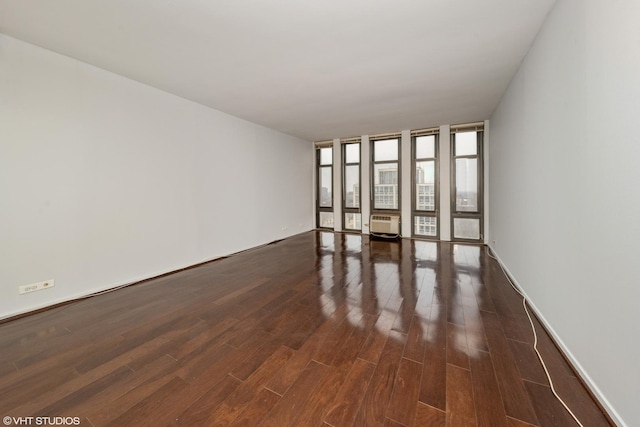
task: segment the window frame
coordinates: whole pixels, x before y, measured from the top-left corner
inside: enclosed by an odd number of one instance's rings
[[[316,197],[316,228],[327,230],[335,230],[335,225],[328,227],[321,226],[321,220],[320,222],[321,213],[329,213],[333,214],[335,205],[333,200],[334,196],[333,191],[334,182],[333,171],[333,146],[326,144],[317,143],[315,148],[316,150],[316,183],[315,187]],[[321,169],[329,167],[331,179],[331,206],[320,206],[321,193],[320,189],[321,181]],[[321,164],[321,149],[331,149],[331,164]]]
[[[362,232],[362,215],[361,211],[362,207],[362,163],[362,144],[360,138],[355,139],[343,140],[341,143],[341,156],[342,178],[342,215],[343,227],[345,231],[356,232]],[[357,175],[359,188],[358,195],[358,207],[347,207],[346,198],[347,200],[347,190],[346,186],[347,182],[347,176],[346,171],[348,166],[357,166],[358,171]],[[347,162],[347,146],[358,144],[358,162]],[[360,228],[347,228],[347,222],[346,218],[347,214],[360,214]]]
[[[435,131],[424,132],[414,131],[411,136],[411,149],[412,169],[411,180],[412,194],[411,217],[411,237],[432,240],[439,240],[440,236],[439,202],[440,196],[439,153],[439,131]],[[417,189],[417,166],[419,161],[434,161],[434,210],[418,210]],[[434,135],[434,157],[417,158],[417,138],[424,136],[430,136]],[[416,233],[416,227],[415,225],[416,217],[431,217],[435,218],[436,224],[436,232],[434,236],[420,234]]]
[[[372,214],[378,213],[395,214],[400,215],[402,204],[401,196],[402,192],[401,185],[401,134],[394,134],[392,135],[378,136],[370,137],[370,172],[369,176],[370,182],[370,205]],[[397,208],[377,208],[375,202],[375,172],[375,166],[379,164],[397,164],[397,172],[396,176],[397,186]],[[397,150],[397,160],[387,160],[375,161],[375,143],[379,141],[384,141],[387,140],[396,140]]]
[[[482,243],[484,240],[484,164],[483,160],[484,130],[483,126],[479,125],[462,125],[454,129],[452,128],[450,139],[450,148],[451,152],[450,159],[451,183],[450,218],[451,240],[459,242]],[[477,159],[477,211],[458,211],[456,200],[457,196],[456,159]],[[456,134],[467,132],[476,132],[476,153],[473,155],[462,155],[456,156]],[[479,238],[475,239],[456,237],[455,222],[456,219],[476,219],[478,222]]]

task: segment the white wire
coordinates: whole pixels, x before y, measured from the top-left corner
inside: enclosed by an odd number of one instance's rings
[[[491,254],[492,249],[488,247],[487,254],[497,262],[512,288],[522,297],[523,306],[533,332],[534,338],[534,342],[533,347],[543,368],[553,394],[566,410],[573,418],[580,427],[584,427],[580,421],[556,391],[549,372],[542,356],[537,347],[538,339],[535,326],[527,306],[528,300],[524,293],[519,290],[515,285],[497,257]]]

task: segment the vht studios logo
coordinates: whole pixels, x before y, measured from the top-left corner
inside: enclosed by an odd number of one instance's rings
[[[55,426],[76,425],[80,425],[80,417],[58,417],[60,416],[52,417],[16,417],[6,416],[2,419],[5,426],[14,425],[18,426],[22,425],[27,426],[33,425],[42,426]]]

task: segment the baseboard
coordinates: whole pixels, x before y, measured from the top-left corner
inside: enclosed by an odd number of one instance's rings
[[[560,336],[554,329],[534,303],[523,288],[517,281],[512,273],[504,263],[493,246],[489,245],[490,249],[496,257],[513,283],[526,298],[528,303],[537,319],[538,319],[550,336],[555,345],[560,351],[571,367],[588,390],[597,401],[605,413],[610,417],[610,421],[619,426],[626,427],[627,425],[613,406],[570,350],[563,341]]]

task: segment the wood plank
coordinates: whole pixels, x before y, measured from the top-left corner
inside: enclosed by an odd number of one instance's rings
[[[386,417],[390,419],[406,426],[411,426],[415,416],[420,388],[422,369],[422,364],[408,359],[402,358],[398,369],[392,394],[387,411]]]
[[[316,426],[320,424],[327,413],[330,404],[343,386],[352,367],[356,360],[357,355],[368,334],[375,324],[375,316],[366,313],[359,318],[359,314],[351,318],[359,320],[357,324],[350,326],[351,333],[339,347],[341,351],[334,351],[334,355],[330,360],[331,365],[328,369],[326,374],[317,386],[298,413],[291,421],[292,425],[301,426]]]
[[[296,415],[291,419],[290,424],[301,427],[314,427],[320,425],[327,412],[329,404],[334,398],[339,391],[346,378],[352,363],[353,362],[346,362],[336,366],[330,366],[322,379],[311,393]]]
[[[426,339],[428,328],[428,322],[420,316],[414,315],[412,318],[410,326],[407,335],[407,343],[404,350],[403,357],[421,363],[423,362],[426,345]],[[430,313],[431,307],[429,307],[428,313]]]
[[[446,425],[446,414],[445,412],[420,402],[419,401],[416,411],[415,426],[435,427],[442,426]]]
[[[251,375],[230,394],[224,400],[220,406],[215,410],[210,412],[204,424],[212,426],[216,425],[226,426],[232,423],[239,414],[252,404],[258,393],[264,386],[281,368],[292,356],[294,351],[286,347],[281,346]]]
[[[268,414],[280,399],[280,396],[273,392],[265,388],[262,388],[254,400],[251,405],[247,406],[238,416],[230,426],[233,427],[253,427]]]
[[[530,397],[525,388],[505,335],[503,331],[497,314],[482,312],[483,322],[491,352],[498,383],[504,403],[506,414],[514,418],[537,425],[538,419],[531,403]]]
[[[367,339],[358,357],[372,363],[377,363],[393,325],[395,317],[388,313],[383,313],[379,316],[375,327]]]
[[[535,383],[525,381],[526,387],[530,395],[538,418],[542,426],[556,426],[560,427],[577,426],[576,422],[552,393],[550,387]],[[589,426],[597,424],[588,423]]]
[[[523,342],[511,340],[508,340],[509,345],[521,376],[525,380],[538,383],[544,385],[548,385],[548,381],[541,364],[531,344]]]
[[[194,402],[188,405],[176,418],[174,424],[184,426],[207,425],[207,420],[213,411],[220,407],[220,406],[226,398],[237,390],[241,383],[239,380],[231,376],[227,375],[219,382],[207,392]]]
[[[5,386],[0,387],[0,395],[3,397],[0,400],[0,409],[4,410],[15,409],[19,409],[21,413],[36,413],[34,412],[22,412],[25,411],[34,411],[38,408],[30,407],[29,403],[32,399],[39,398],[58,386],[79,377],[78,373],[71,367],[52,369],[41,374],[26,377],[23,381],[11,383],[7,382]],[[28,372],[28,370],[23,370],[19,373]],[[7,375],[6,378],[16,377]],[[12,371],[11,374],[15,373],[17,371]],[[73,392],[73,389],[68,392]]]
[[[507,419],[509,427],[537,427],[533,425],[510,417],[507,417]]]
[[[451,323],[447,323],[446,358],[448,364],[452,364],[465,369],[469,369],[469,351],[467,345],[467,332],[464,326]]]
[[[388,418],[385,418],[385,420],[383,426],[386,427],[404,427],[404,425]]]
[[[173,414],[179,410],[174,406],[165,404],[168,399],[188,387],[188,383],[180,378],[176,377],[156,391],[147,399],[138,403],[108,424],[108,426],[143,425],[147,424],[149,419],[160,419],[169,420],[174,418]]]
[[[129,380],[118,387],[114,387],[96,403],[79,408],[79,414],[85,414],[88,419],[95,425],[105,425],[110,421],[116,418],[135,405],[146,399],[158,389],[166,384],[174,378],[173,373],[176,368],[176,362],[167,355],[163,355],[154,361],[150,362],[147,366],[135,372]]]
[[[260,425],[264,427],[280,427],[285,425],[289,425],[300,407],[302,407],[314,389],[326,373],[327,367],[314,361],[311,361],[296,381],[277,403],[264,419]]]
[[[447,420],[445,412],[420,402],[416,410],[416,417],[414,425],[418,427],[419,426],[433,426],[433,427],[446,425]]]
[[[361,406],[355,420],[355,425],[365,425],[370,426],[383,425],[385,420],[387,407],[393,390],[393,386],[407,336],[396,331],[390,331],[388,338],[366,392]]]
[[[477,304],[477,300],[474,300],[474,305],[465,305],[463,309],[465,317],[465,327],[467,347],[470,350],[476,350],[488,352],[489,348],[484,329],[480,312],[480,308]]]
[[[335,426],[342,426],[353,425],[354,420],[359,409],[370,381],[375,369],[375,365],[361,359],[356,359],[350,372],[342,387],[333,400],[333,404],[329,407],[326,415],[324,421],[329,424]]]
[[[125,380],[133,375],[133,372],[125,366],[123,366],[112,372],[111,372],[91,383],[73,392],[43,408],[40,408],[36,413],[46,416],[55,416],[66,413],[74,413],[78,412],[77,408],[85,404],[91,399],[97,397],[104,392],[108,393],[108,388],[121,383]]]
[[[336,350],[343,348],[347,340],[353,332],[354,326],[348,316],[335,330],[328,334],[322,346],[315,352],[313,359],[325,365],[331,365],[335,357],[339,354]],[[361,319],[361,315],[356,321],[355,324],[359,323]]]
[[[314,355],[322,346],[326,338],[333,330],[339,326],[348,313],[347,311],[333,313],[322,325],[304,344],[288,362],[267,385],[266,387],[276,393],[282,396],[298,377],[312,359]]]
[[[479,426],[491,426],[493,427],[508,426],[506,415],[496,378],[493,362],[490,354],[480,352],[477,357],[470,358],[473,393],[475,405],[476,418]]]
[[[422,379],[419,397],[419,401],[443,411],[446,409],[446,366],[447,344],[447,327],[446,316],[442,307],[434,305],[430,315],[430,324],[428,332],[429,340],[426,345],[423,366]]]
[[[404,239],[400,242],[370,241],[368,236],[313,231],[219,260],[29,316],[0,323],[0,413],[20,415],[73,413],[90,425],[227,425],[286,424],[335,426],[344,425],[448,425],[461,424],[533,426],[567,422],[550,393],[531,347],[532,335],[520,301],[495,262],[478,246]],[[605,417],[536,319],[541,351],[548,362],[558,391],[579,416],[597,427],[608,425]]]
[[[446,426],[464,426],[471,427],[477,425],[473,393],[470,372],[457,366],[447,364],[447,371],[446,413]]]

